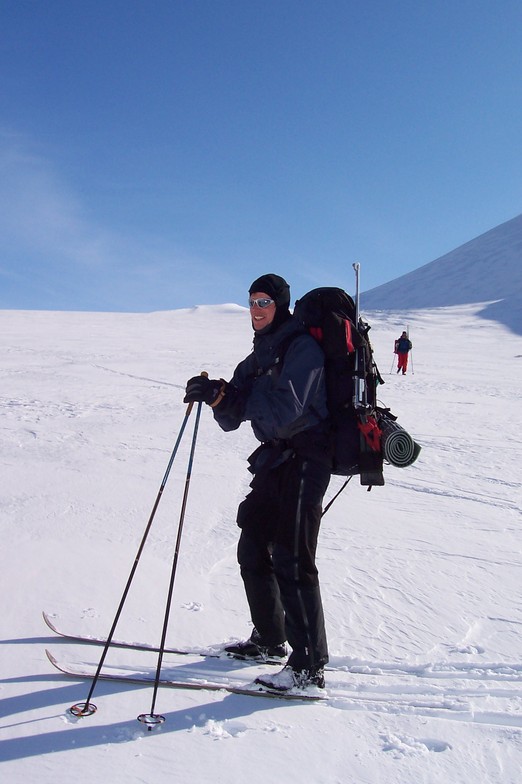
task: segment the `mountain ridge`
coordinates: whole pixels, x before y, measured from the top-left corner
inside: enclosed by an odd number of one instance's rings
[[[522,214],[476,237],[453,250],[413,271],[361,294],[361,305],[368,310],[409,310],[477,303],[484,303],[485,307],[480,312],[481,317],[501,322],[517,334],[522,334]]]

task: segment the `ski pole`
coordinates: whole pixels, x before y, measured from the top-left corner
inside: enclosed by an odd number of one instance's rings
[[[414,350],[410,349],[410,359],[411,371],[412,375],[414,375],[413,358],[413,351]],[[407,334],[408,340],[410,336],[409,329],[409,325],[407,325]]]
[[[147,725],[149,731],[155,726],[164,722],[166,717],[155,713],[155,707],[160,678],[169,618],[180,547],[191,476],[202,405],[199,401],[195,422],[182,502],[173,562],[167,599],[163,627],[159,652],[150,713],[146,714],[141,714],[137,717],[139,721]]]
[[[352,478],[352,476],[349,476],[338,491],[329,502],[324,509],[321,514],[321,519],[325,515],[330,508],[334,502],[343,491],[346,487]]]
[[[395,362],[395,354],[392,360],[392,364],[390,370],[390,374],[392,374],[393,369]]]
[[[96,705],[90,702],[112,640],[136,571],[158,507],[185,429],[193,407],[193,403],[189,403],[187,407],[177,439],[171,455],[155,501],[142,539],[124,590],[98,665],[87,697],[85,702],[76,703],[69,709],[72,714],[80,717],[92,715],[97,709]]]

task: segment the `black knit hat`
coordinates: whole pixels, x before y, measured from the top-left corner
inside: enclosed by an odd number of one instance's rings
[[[288,309],[290,304],[290,288],[288,283],[281,277],[275,274],[265,274],[255,280],[249,288],[249,293],[258,292],[263,292],[270,296],[274,301],[277,308]]]

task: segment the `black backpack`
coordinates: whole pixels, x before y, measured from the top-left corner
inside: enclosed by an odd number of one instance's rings
[[[371,327],[360,318],[357,324],[356,307],[353,298],[340,288],[325,287],[312,290],[295,302],[294,316],[320,344],[325,354],[325,371],[328,407],[332,424],[333,474],[344,476],[359,475],[361,486],[384,485],[381,430],[379,426],[380,413],[377,404],[377,387],[384,382],[377,368],[368,334]]]

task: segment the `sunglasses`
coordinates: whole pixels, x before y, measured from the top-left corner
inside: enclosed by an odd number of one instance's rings
[[[274,303],[274,300],[269,298],[259,298],[255,299],[251,298],[249,300],[249,307],[252,308],[255,306],[257,306],[262,309],[269,307],[270,305]]]

